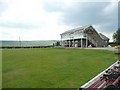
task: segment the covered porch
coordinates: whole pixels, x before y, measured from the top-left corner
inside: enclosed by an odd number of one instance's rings
[[[91,44],[93,47],[95,45],[92,45],[92,43],[88,40],[85,38],[79,38],[77,39],[63,40],[62,42],[62,46],[67,47],[79,47],[83,48],[87,47]]]

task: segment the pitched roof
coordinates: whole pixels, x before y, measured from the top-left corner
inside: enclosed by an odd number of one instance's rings
[[[87,25],[85,26],[79,27],[66,31],[63,33],[62,34],[68,33],[72,33],[76,31],[80,31],[84,30],[92,25]]]
[[[101,33],[99,33],[100,37],[104,40],[108,40],[110,39]]]
[[[72,33],[76,31],[81,31],[86,29],[87,31],[87,28],[92,27],[93,29],[92,25],[85,25],[87,26],[78,27],[64,32],[61,34]],[[110,39],[101,33],[97,33],[97,31],[95,30],[98,35],[99,35],[101,39],[105,40],[109,40]]]

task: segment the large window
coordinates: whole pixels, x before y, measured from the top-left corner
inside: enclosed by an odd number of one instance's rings
[[[81,31],[75,31],[74,36],[74,38],[79,38],[83,37],[83,35]]]

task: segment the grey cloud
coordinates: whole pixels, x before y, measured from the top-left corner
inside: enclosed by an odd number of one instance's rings
[[[43,7],[46,11],[51,12],[61,12],[59,11],[63,12],[65,8],[64,4],[61,2],[56,2],[48,1],[44,1]]]
[[[0,2],[0,15],[5,11],[6,11],[8,7],[7,5],[8,4],[1,1]]]
[[[12,23],[0,23],[1,28],[2,27],[9,28],[22,28],[26,29],[33,28],[37,28],[37,26],[29,25],[31,24],[20,23],[16,23],[10,22]]]
[[[111,24],[113,23],[110,23],[106,24],[100,24],[100,30],[98,31],[103,32],[109,33],[110,32],[114,32],[118,29],[117,24],[118,23]]]
[[[100,2],[102,3],[98,2],[100,3],[96,2],[97,3],[91,2],[84,3],[86,2],[82,3],[77,3],[76,6],[70,9],[66,12],[64,16],[66,18],[63,18],[63,19],[66,24],[81,25],[90,24],[94,24],[99,23],[97,24],[103,23],[108,20],[109,20],[109,18],[111,15],[108,17],[105,15],[104,14],[102,11],[109,3],[107,3],[103,2],[105,3]],[[84,5],[85,6],[80,6],[80,5]]]
[[[120,0],[118,3],[118,26],[120,29]]]
[[[106,30],[108,32],[110,32],[116,29],[117,25],[118,22],[116,21],[118,20],[117,13],[117,5],[112,11],[108,13],[107,12],[103,12],[103,10],[111,4],[110,2],[77,2],[72,5],[73,6],[68,7],[58,3],[57,4],[55,3],[47,3],[47,5],[44,5],[45,9],[46,10],[50,12],[62,12],[63,14],[62,19],[59,21],[62,21],[64,24],[75,27],[76,26],[91,24],[101,25],[102,28],[103,26],[103,31]]]

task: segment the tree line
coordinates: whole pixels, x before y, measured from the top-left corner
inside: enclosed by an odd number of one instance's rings
[[[118,45],[120,45],[120,28],[118,28],[118,29],[113,35],[113,41]]]

